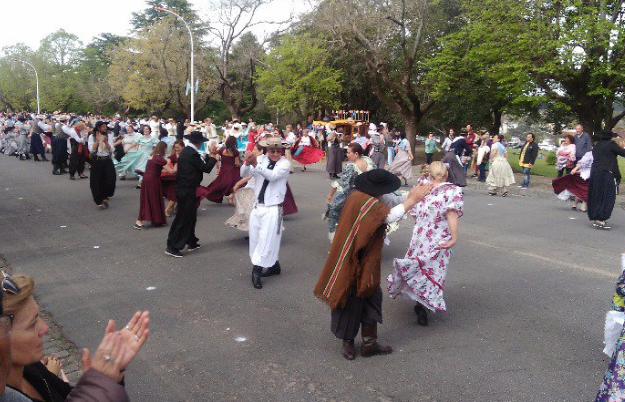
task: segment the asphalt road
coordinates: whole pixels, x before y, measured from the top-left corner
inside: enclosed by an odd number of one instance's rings
[[[612,232],[593,230],[584,215],[555,200],[521,197],[491,197],[467,188],[465,214],[460,223],[460,236],[447,277],[445,295],[449,312],[432,316],[429,327],[418,327],[410,301],[384,298],[384,324],[379,327],[380,339],[396,348],[392,355],[345,361],[340,353],[341,343],[329,332],[329,310],[311,293],[328,251],[325,222],[320,219],[329,185],[323,170],[292,174],[290,181],[300,212],[286,219],[281,255],[282,275],[266,279],[262,290],[253,289],[250,279],[251,268],[244,233],[225,227],[224,222],[233,212],[232,206],[203,203],[199,212],[197,234],[204,247],[177,260],[164,255],[167,227],[138,231],[131,228],[138,212],[139,191],[134,189],[135,181],[119,181],[109,210],[98,211],[91,199],[87,180],[69,181],[67,176],[52,176],[50,163],[23,162],[0,154],[0,250],[15,270],[36,277],[36,293],[42,308],[51,313],[68,338],[81,347],[96,347],[108,318],[113,317],[123,325],[136,309],[150,309],[152,319],[150,340],[127,372],[127,389],[133,401],[588,401],[593,400],[609,360],[602,354],[603,322],[619,272],[625,221],[624,211],[615,209]],[[405,254],[412,228],[405,220],[383,252],[383,274],[389,274],[392,259]]]

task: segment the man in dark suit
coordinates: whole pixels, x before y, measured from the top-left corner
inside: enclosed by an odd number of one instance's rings
[[[190,134],[183,137],[189,140],[189,145],[184,148],[179,157],[177,164],[177,186],[176,193],[178,200],[178,210],[169,232],[165,254],[175,257],[184,257],[180,250],[187,244],[187,251],[192,251],[201,247],[195,234],[195,229],[197,217],[197,202],[196,191],[203,178],[203,173],[210,173],[217,161],[214,157],[208,155],[204,161],[197,151],[206,140],[199,131],[194,131]],[[212,145],[209,151],[211,155],[216,155],[216,145]]]

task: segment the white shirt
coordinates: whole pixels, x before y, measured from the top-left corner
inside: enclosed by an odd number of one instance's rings
[[[241,177],[247,177],[252,176],[256,179],[253,185],[255,192],[256,203],[265,179],[270,182],[265,191],[264,198],[264,206],[273,206],[283,203],[286,192],[287,179],[289,175],[291,163],[284,157],[277,161],[272,171],[267,168],[270,161],[269,156],[262,155],[257,158],[257,166],[248,165],[244,163],[241,168]]]
[[[114,141],[115,139],[113,134],[109,132],[108,135],[108,144],[110,145],[110,149],[106,150],[102,152],[96,152],[97,157],[98,156],[109,156],[112,154]],[[89,152],[94,152],[93,150],[93,146],[95,142],[95,134],[93,134],[89,136],[88,143]]]
[[[72,128],[66,125],[63,125],[62,129],[64,133],[71,137],[72,138],[76,141],[82,144],[84,143],[84,139],[77,134],[75,129]]]
[[[308,136],[302,136],[299,143],[300,146],[311,146],[312,143],[310,137]]]
[[[294,144],[295,143],[297,138],[294,132],[289,132],[286,137],[285,139],[287,143],[292,144]]]
[[[40,129],[44,131],[44,132],[52,129],[52,126],[45,123],[46,122],[40,121],[37,124]]]

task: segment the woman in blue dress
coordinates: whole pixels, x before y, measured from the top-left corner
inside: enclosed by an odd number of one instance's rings
[[[155,145],[159,142],[158,138],[152,137],[150,127],[146,125],[142,129],[142,135],[136,138],[136,147],[128,151],[121,161],[116,164],[116,168],[120,177],[126,177],[127,174],[136,174],[136,171],[144,172],[149,158]],[[141,187],[142,176],[138,176],[140,182],[137,186],[137,189]]]

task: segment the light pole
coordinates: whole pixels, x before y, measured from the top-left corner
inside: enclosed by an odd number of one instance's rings
[[[191,98],[190,123],[194,122],[194,95],[195,91],[194,72],[194,45],[192,32],[189,26],[185,20],[179,15],[173,11],[170,10],[163,7],[153,7],[157,11],[161,11],[167,12],[174,15],[183,22],[189,33],[190,39],[191,50],[190,67],[190,77],[191,81],[190,85],[191,93]]]
[[[35,71],[36,81],[36,89],[37,109],[37,114],[40,114],[40,102],[39,89],[39,85],[38,74],[36,68],[30,63],[26,61],[21,59],[15,58],[14,61],[19,62],[26,64],[31,67]]]

